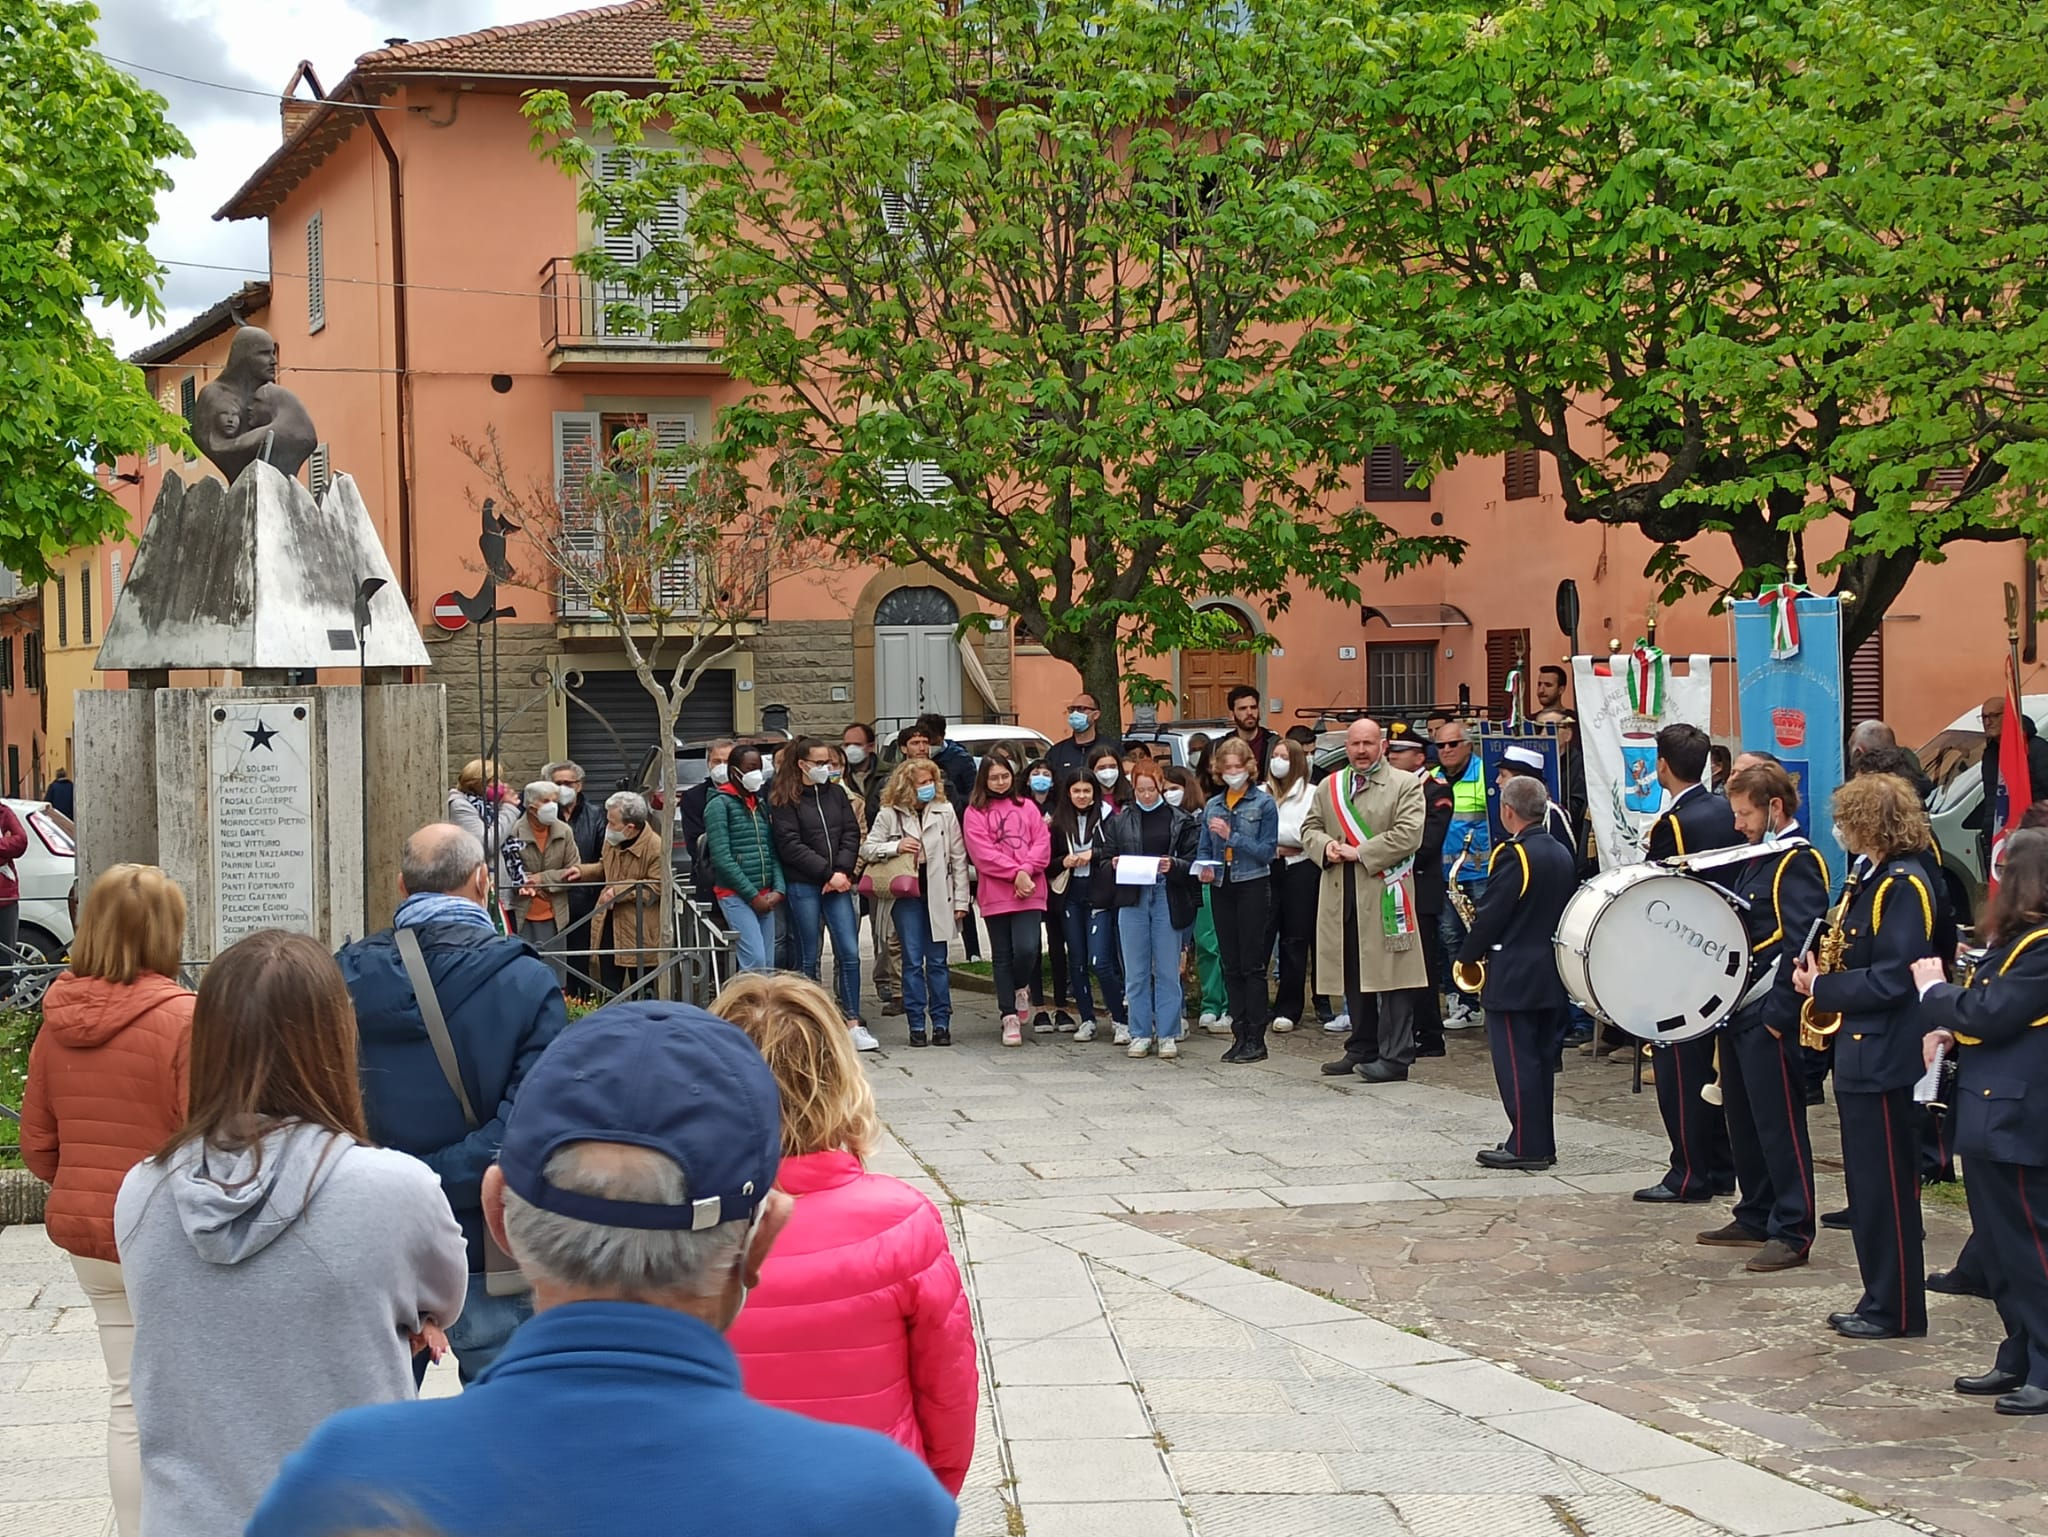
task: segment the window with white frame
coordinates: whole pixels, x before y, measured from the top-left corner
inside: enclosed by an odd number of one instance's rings
[[[306,227],[306,268],[308,333],[313,334],[323,330],[326,322],[324,279],[324,214],[316,211],[309,217]]]

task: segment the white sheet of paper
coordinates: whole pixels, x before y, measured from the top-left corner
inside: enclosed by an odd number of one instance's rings
[[[1159,861],[1157,857],[1141,855],[1120,855],[1116,857],[1115,884],[1123,886],[1146,886],[1157,885],[1159,878]]]
[[[1947,1047],[1937,1047],[1934,1060],[1920,1079],[1913,1085],[1912,1098],[1915,1103],[1924,1104],[1932,1103],[1939,1092],[1941,1075],[1947,1052]]]

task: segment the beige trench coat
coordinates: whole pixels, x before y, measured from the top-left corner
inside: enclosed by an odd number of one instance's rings
[[[1358,978],[1361,990],[1367,994],[1427,986],[1428,977],[1423,944],[1429,942],[1425,920],[1418,918],[1415,939],[1406,949],[1390,949],[1382,914],[1383,875],[1416,853],[1424,837],[1425,799],[1420,779],[1389,767],[1383,760],[1371,770],[1353,803],[1355,817],[1371,835],[1360,851],[1355,886],[1359,943]],[[1334,807],[1343,773],[1335,771],[1317,787],[1302,824],[1302,849],[1323,871],[1317,915],[1316,974],[1318,988],[1334,996],[1345,989],[1343,906],[1347,863],[1328,860],[1330,844],[1345,841]],[[1401,877],[1412,910],[1413,876]]]
[[[964,841],[958,817],[942,795],[919,814],[888,806],[881,806],[860,848],[861,858],[871,866],[895,854],[903,836],[915,834],[923,848],[925,892],[932,940],[949,943],[956,933],[955,911],[967,908],[971,892]]]

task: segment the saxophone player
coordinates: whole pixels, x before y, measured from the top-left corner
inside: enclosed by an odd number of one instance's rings
[[[1493,849],[1484,890],[1456,962],[1486,964],[1481,998],[1497,1085],[1512,1128],[1504,1144],[1478,1152],[1477,1163],[1497,1169],[1548,1169],[1555,1163],[1554,1086],[1559,1053],[1569,1021],[1569,1002],[1554,958],[1553,935],[1576,886],[1575,858],[1546,830],[1548,792],[1540,780],[1517,776],[1500,790],[1500,817],[1511,840]]]
[[[1920,856],[1932,843],[1929,822],[1912,785],[1896,775],[1874,774],[1851,779],[1834,793],[1832,810],[1844,850],[1856,863],[1849,878],[1854,891],[1842,915],[1841,968],[1822,972],[1812,955],[1799,958],[1794,985],[1808,1000],[1808,1021],[1833,1037],[1837,1099],[1852,1233],[1864,1290],[1853,1310],[1831,1314],[1828,1323],[1842,1336],[1859,1340],[1923,1336],[1927,1329],[1919,1175],[1919,1121],[1910,1088],[1922,1074],[1920,1004],[1912,963],[1937,954],[1937,901]]]
[[[1726,792],[1736,826],[1758,855],[1732,875],[1729,886],[1742,901],[1752,964],[1751,981],[1721,1036],[1719,1060],[1725,1110],[1740,1195],[1729,1225],[1697,1236],[1700,1244],[1755,1248],[1745,1267],[1753,1272],[1773,1272],[1805,1265],[1816,1234],[1815,1188],[1799,1041],[1800,997],[1793,984],[1794,952],[1827,912],[1830,887],[1825,860],[1798,830],[1798,790],[1790,773],[1775,763],[1758,761],[1733,773]]]
[[[1966,1193],[1976,1241],[1988,1250],[1986,1273],[2005,1335],[1990,1372],[1955,1379],[1959,1394],[1995,1397],[1999,1414],[2048,1414],[2048,1199],[2048,926],[2048,830],[2021,829],[2007,844],[1999,886],[1984,923],[1990,946],[1965,987],[1945,982],[1938,957],[1916,961],[1913,970],[1927,1026],[1923,1057],[1931,1067],[1937,1047],[1960,1048],[1954,1108],[1956,1149],[1967,1161]]]

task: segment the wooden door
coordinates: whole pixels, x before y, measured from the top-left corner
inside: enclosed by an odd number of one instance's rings
[[[1256,685],[1256,655],[1245,646],[1181,651],[1181,714],[1184,719],[1220,719],[1227,715],[1226,699],[1230,690],[1240,685]],[[1248,641],[1251,633],[1249,624],[1233,611],[1232,617]]]

